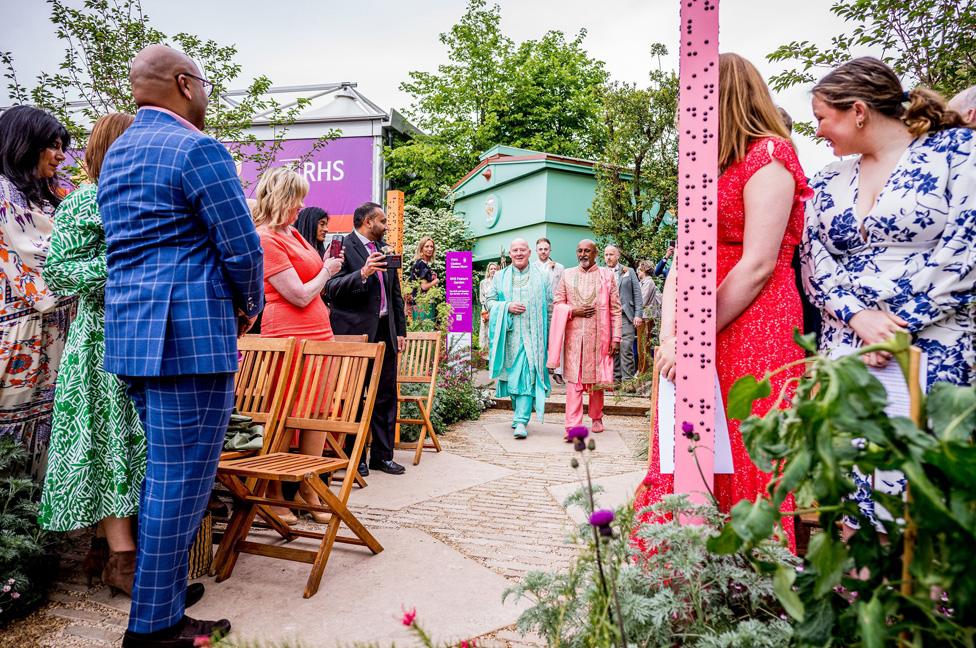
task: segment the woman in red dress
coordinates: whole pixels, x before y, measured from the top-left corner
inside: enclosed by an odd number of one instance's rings
[[[794,327],[802,328],[802,309],[791,261],[802,232],[804,202],[811,194],[787,130],[762,78],[752,63],[735,54],[720,55],[718,221],[717,274],[717,369],[723,401],[728,402],[728,392],[736,380],[749,374],[759,377],[805,355],[792,339]],[[715,474],[714,491],[720,510],[727,512],[740,500],[763,498],[771,475],[760,470],[752,462],[743,443],[737,420],[728,420],[734,474]],[[676,351],[675,324],[676,296],[676,272],[671,272],[665,285],[662,317],[661,346],[655,365],[665,379],[674,380]],[[673,474],[661,474],[657,442],[652,444],[649,471],[634,503],[638,512],[673,491]],[[763,415],[773,406],[784,382],[803,373],[802,365],[773,377],[771,397],[754,403],[753,414]],[[785,518],[784,527],[791,547],[795,547],[792,518]],[[783,511],[794,510],[792,497],[784,503]]]

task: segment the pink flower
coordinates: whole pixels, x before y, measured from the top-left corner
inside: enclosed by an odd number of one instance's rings
[[[813,198],[815,194],[814,190],[810,187],[805,184],[801,188],[800,186],[798,197],[801,202],[807,201]]]
[[[12,594],[11,592],[11,598],[15,600],[20,598],[21,594],[17,592],[13,592]]]
[[[196,637],[195,636],[193,644],[194,648],[210,648],[212,644],[211,645],[210,637],[205,635],[200,635]]]
[[[414,624],[417,612],[415,608],[411,608],[410,610],[405,610],[402,620],[403,625],[409,627]]]
[[[460,643],[458,648],[476,648],[476,641],[473,639],[469,640],[462,640]]]

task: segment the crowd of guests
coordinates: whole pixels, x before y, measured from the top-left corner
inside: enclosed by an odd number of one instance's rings
[[[63,124],[39,109],[19,105],[0,114],[0,267],[4,284],[0,312],[0,434],[13,436],[30,450],[35,474],[44,479],[39,523],[57,532],[98,526],[87,569],[133,599],[124,647],[194,646],[198,636],[229,632],[229,620],[197,621],[184,613],[205,594],[202,584],[187,585],[187,553],[208,502],[232,406],[238,339],[263,311],[261,336],[321,340],[352,334],[386,344],[368,454],[358,471],[405,472],[393,459],[397,354],[405,347],[406,313],[398,275],[387,266],[385,213],[376,202],[355,209],[353,233],[328,246],[328,214],[304,203],[309,185],[300,175],[283,167],[265,172],[249,205],[228,149],[201,131],[212,86],[190,58],[166,46],[149,46],[131,61],[130,78],[137,114],[108,114],[95,123],[82,161],[89,183],[67,194],[56,180],[71,139]],[[861,58],[843,64],[821,79],[811,93],[818,134],[843,158],[806,180],[785,124],[755,66],[734,53],[720,56],[717,368],[723,398],[737,377],[763,374],[803,355],[790,338],[804,318],[792,260],[798,246],[803,291],[822,317],[821,348],[827,354],[884,340],[904,330],[926,354],[926,383],[973,384],[976,361],[976,256],[972,243],[976,238],[976,88],[949,102],[924,87],[905,92],[893,71],[877,59]],[[595,242],[579,241],[574,268],[554,262],[548,239],[536,241],[534,263],[529,243],[517,238],[510,245],[510,266],[490,265],[479,292],[483,311],[479,336],[499,395],[513,399],[513,436],[525,439],[533,414],[541,418],[553,381],[567,384],[566,439],[582,421],[585,396],[593,432],[603,431],[603,390],[633,376],[648,352],[635,342],[639,332],[660,322],[660,347],[654,370],[673,380],[676,364],[677,269],[669,273],[670,259],[625,268],[616,247],[605,247],[601,267]],[[724,511],[740,499],[761,497],[768,477],[749,461],[736,422],[729,421],[735,472],[716,476],[715,492]],[[440,284],[433,270],[434,241],[421,239],[409,275],[418,285],[409,302]],[[654,445],[638,508],[674,488]],[[322,454],[325,434],[305,431],[295,441],[301,453]],[[799,376],[800,367],[775,377],[772,393]],[[870,478],[858,475],[865,507],[870,507]],[[891,358],[876,353],[866,363],[882,368]],[[315,505],[315,493],[299,490],[295,497]],[[659,302],[654,275],[667,276]],[[771,407],[772,400],[756,403],[756,415]],[[413,308],[413,317],[432,317],[424,308]]]

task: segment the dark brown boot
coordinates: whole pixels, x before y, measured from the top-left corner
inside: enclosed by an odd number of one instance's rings
[[[121,591],[131,597],[133,586],[136,561],[136,551],[131,551],[110,553],[109,559],[102,573],[102,582],[109,587],[113,597]]]
[[[101,575],[107,563],[109,552],[108,545],[106,539],[97,536],[92,538],[91,545],[88,553],[82,561],[81,566],[82,570],[86,577],[88,588],[92,587],[94,577]]]

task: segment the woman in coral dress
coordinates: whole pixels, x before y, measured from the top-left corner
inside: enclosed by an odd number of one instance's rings
[[[767,372],[804,357],[804,352],[792,339],[794,328],[802,328],[802,309],[791,261],[802,232],[804,202],[811,194],[787,130],[757,69],[735,53],[720,55],[720,109],[718,207],[716,365],[723,401],[727,403],[729,391],[735,381],[746,375],[761,377]],[[714,493],[721,511],[729,511],[739,500],[763,497],[772,475],[754,466],[743,443],[738,421],[728,420],[734,473],[714,475]],[[660,349],[655,365],[665,379],[674,380],[675,364],[676,271],[671,273],[665,286]],[[638,492],[635,506],[638,512],[673,491],[673,475],[660,473],[659,443],[652,444],[648,475]],[[785,381],[803,374],[802,365],[773,377],[771,397],[754,403],[753,414],[762,416],[773,406]],[[790,546],[795,546],[792,518],[783,519]],[[792,497],[784,505],[784,510],[793,510]]]

